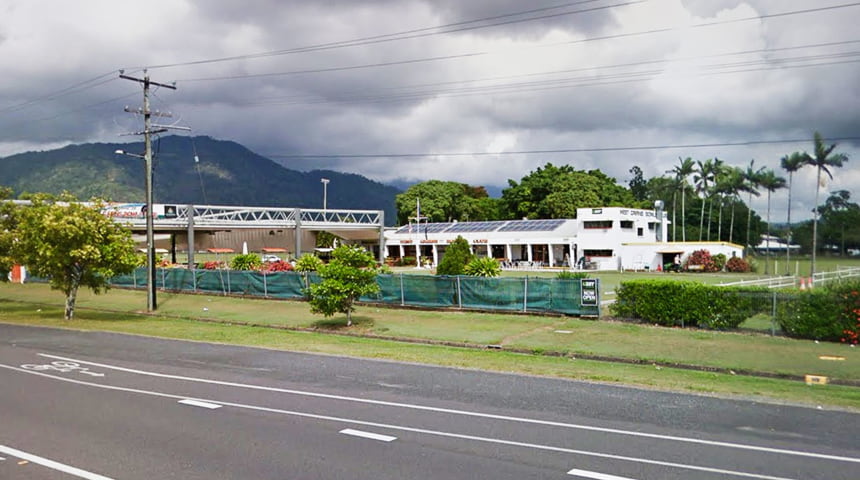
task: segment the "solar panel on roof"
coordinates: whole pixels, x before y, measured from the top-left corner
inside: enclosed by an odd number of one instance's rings
[[[451,223],[437,223],[425,224],[423,223],[419,226],[415,224],[402,226],[395,233],[400,234],[418,233],[419,229],[421,233],[437,233],[443,231],[451,225]]]
[[[506,222],[492,221],[487,222],[461,222],[454,224],[448,229],[446,231],[447,233],[468,232],[491,232],[495,230]]]
[[[518,231],[522,232],[541,231],[551,231],[556,229],[564,223],[565,219],[552,219],[548,220],[525,220],[508,222],[506,225],[499,229],[500,232],[514,232]]]

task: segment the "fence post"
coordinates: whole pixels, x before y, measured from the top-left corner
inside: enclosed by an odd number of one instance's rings
[[[457,290],[458,308],[462,309],[462,301],[461,290],[460,279],[460,275],[457,275],[456,278]]]
[[[136,267],[132,272],[133,282],[133,288],[136,289],[137,289],[136,273],[137,269]]]
[[[776,291],[772,292],[772,304],[771,327],[771,332],[772,336],[776,336],[775,335],[776,309],[777,295]]]
[[[166,279],[166,269],[163,268],[159,270],[161,270],[162,284],[162,290],[167,290]]]
[[[196,268],[195,268],[191,270],[192,274],[192,282],[193,292],[197,292],[196,274],[197,270]]]
[[[264,292],[264,297],[268,297],[267,288],[267,274],[263,273]]]
[[[528,276],[524,277],[524,291],[523,308],[523,312],[527,312],[527,308],[528,288]]]
[[[405,296],[403,282],[403,273],[401,273],[400,276],[400,286],[401,306],[405,306]]]
[[[230,269],[227,269],[227,293],[230,294],[232,293],[231,288]]]

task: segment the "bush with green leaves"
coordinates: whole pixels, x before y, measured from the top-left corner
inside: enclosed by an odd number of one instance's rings
[[[558,272],[556,276],[557,279],[581,279],[589,277],[588,273],[584,272],[576,272],[568,270],[563,270]]]
[[[479,258],[475,258],[465,266],[464,271],[465,275],[480,277],[497,277],[501,275],[501,267],[499,263],[495,258],[487,257],[483,257]]]
[[[315,272],[319,270],[324,264],[322,260],[318,257],[314,255],[310,254],[305,254],[300,257],[296,262],[294,269],[297,272]]]
[[[697,327],[716,329],[734,329],[751,316],[769,310],[770,304],[770,293],[766,287],[721,287],[690,281],[656,280],[645,279],[622,282],[616,290],[616,301],[610,308],[613,314],[620,317],[638,319],[645,322],[668,326]]]
[[[799,338],[829,341],[850,341],[853,332],[860,327],[860,280],[841,282],[792,295],[777,303],[776,320],[787,336]]]
[[[716,271],[723,271],[725,267],[727,262],[727,258],[725,254],[721,253],[711,256],[712,260],[713,260]]]
[[[259,270],[262,266],[262,261],[260,255],[253,253],[249,253],[247,254],[239,254],[232,258],[229,265],[232,270],[243,270],[247,271],[254,270]]]
[[[373,254],[360,247],[348,245],[342,245],[333,250],[331,261],[318,269],[318,273],[321,279],[319,283],[311,285],[308,290],[312,313],[321,313],[327,317],[340,313],[347,314],[347,326],[352,325],[351,313],[355,310],[354,303],[361,296],[375,293],[379,291],[379,286],[376,281],[377,265]]]
[[[436,270],[436,275],[464,275],[466,265],[470,263],[474,257],[470,250],[468,241],[459,235],[445,250],[444,254]]]

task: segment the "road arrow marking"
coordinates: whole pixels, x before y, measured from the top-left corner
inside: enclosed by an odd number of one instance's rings
[[[602,473],[589,471],[576,469],[573,469],[566,473],[570,475],[597,480],[636,480],[631,478],[625,477],[616,476]]]
[[[345,429],[338,432],[343,434],[348,435],[365,438],[386,442],[390,442],[397,439],[397,437],[378,434],[351,429]]]
[[[189,399],[185,399],[180,401],[177,403],[188,405],[200,407],[210,409],[214,409],[221,408],[222,405],[218,404],[200,401]]]

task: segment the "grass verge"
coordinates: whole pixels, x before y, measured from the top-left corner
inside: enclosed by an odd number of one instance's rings
[[[842,346],[753,335],[660,328],[641,325],[564,318],[398,310],[362,307],[357,314],[358,325],[349,332],[444,342],[499,345],[540,353],[557,350],[567,356],[537,355],[439,345],[430,345],[323,333],[343,331],[342,321],[311,315],[305,303],[159,293],[159,315],[144,315],[137,312],[146,302],[143,292],[113,290],[105,295],[81,294],[76,320],[62,321],[62,296],[43,285],[6,285],[0,285],[0,322],[89,330],[96,330],[190,340],[413,362],[456,367],[626,384],[666,390],[749,397],[764,397],[787,402],[860,409],[860,388],[836,385],[810,386],[794,381],[642,365],[576,359],[577,354],[620,356],[641,361],[673,361],[706,366],[715,364],[770,371],[796,370],[854,380],[860,373],[858,351]],[[325,331],[314,332],[231,325],[231,321]],[[820,361],[818,354],[832,354],[835,347],[846,360],[838,362]],[[225,323],[200,322],[202,318]]]

